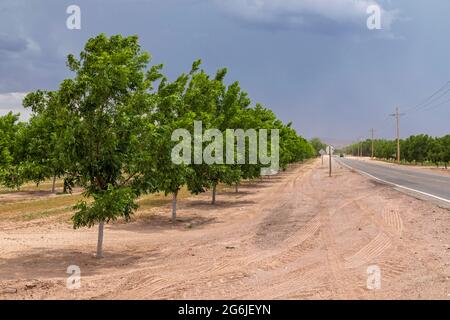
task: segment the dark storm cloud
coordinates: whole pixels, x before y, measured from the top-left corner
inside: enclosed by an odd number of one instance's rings
[[[232,17],[243,22],[247,25],[256,27],[273,29],[294,28],[309,32],[321,32],[329,34],[333,34],[349,32],[360,32],[365,24],[367,17],[367,9],[371,6],[375,5],[379,9],[382,16],[382,26],[384,31],[389,32],[392,24],[399,14],[396,10],[386,10],[383,5],[382,1],[366,0],[256,0],[216,0],[215,3]]]
[[[227,81],[238,80],[253,100],[273,109],[282,120],[293,122],[296,129],[306,137],[320,136],[332,139],[350,140],[367,136],[372,125],[380,136],[390,137],[394,134],[392,119],[386,116],[397,106],[404,109],[417,103],[450,79],[450,45],[445,39],[450,30],[450,2],[446,0],[429,2],[418,0],[378,1],[366,0],[163,0],[70,0],[2,0],[0,4],[0,31],[7,38],[0,38],[0,83],[0,112],[11,110],[19,111],[21,95],[12,92],[23,93],[38,89],[55,90],[62,80],[71,76],[64,63],[68,53],[78,54],[88,39],[102,32],[108,34],[139,35],[142,47],[153,55],[152,63],[165,63],[164,71],[171,78],[189,70],[191,62],[201,57],[205,70],[211,73],[223,66],[230,68]],[[412,114],[402,119],[402,135],[424,132],[437,135],[448,133],[448,107],[444,105],[433,112]],[[378,3],[383,10],[383,30],[369,31],[366,26],[366,5]],[[79,5],[82,12],[82,30],[70,30],[66,29],[67,7],[73,4]],[[409,17],[408,22],[398,17]]]
[[[0,51],[14,52],[18,52],[26,50],[28,45],[27,41],[24,39],[16,38],[11,36],[5,35],[0,33]]]

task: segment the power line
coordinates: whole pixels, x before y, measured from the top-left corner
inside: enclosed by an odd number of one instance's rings
[[[450,99],[442,101],[435,105],[432,105],[438,101],[445,96],[450,92],[450,86],[449,88],[450,81],[447,81],[446,83],[433,93],[418,104],[406,110],[401,114],[398,112],[398,108],[396,108],[396,113],[388,115],[383,122],[387,120],[392,116],[396,117],[397,135],[397,160],[400,161],[400,146],[399,139],[400,141],[399,124],[399,119],[401,116],[408,115],[415,112],[420,111],[428,111],[434,109],[447,103],[450,103]],[[376,130],[380,133],[384,132],[385,128],[390,124],[387,122],[382,126],[381,126]],[[361,141],[359,137],[357,143],[359,148]],[[358,149],[358,154],[360,151]]]
[[[434,103],[437,102],[449,92],[450,92],[450,88],[449,88],[439,96],[433,99],[419,108],[409,113],[410,114],[417,111],[422,111],[427,110],[427,106],[428,107]]]
[[[450,99],[448,99],[436,105],[430,106],[426,107],[428,108],[423,109],[423,111],[428,111],[434,109],[447,103],[450,102]]]
[[[450,88],[449,88],[442,93],[442,94],[437,97],[436,96],[447,87],[450,83],[448,80],[445,84],[436,91],[426,98],[425,100],[418,104],[410,108],[405,111],[407,113],[411,113],[420,109],[424,107],[439,99],[449,92],[450,92]]]

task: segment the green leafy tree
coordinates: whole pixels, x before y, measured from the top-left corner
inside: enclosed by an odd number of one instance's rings
[[[14,114],[10,112],[4,116],[0,116],[0,184],[10,188],[18,188],[22,185],[24,181],[22,172],[22,168],[18,162],[16,149],[18,145],[17,142],[20,131],[24,129],[25,124],[19,122],[19,114]]]
[[[164,77],[159,86],[157,94],[157,104],[156,111],[152,115],[154,119],[158,124],[156,129],[158,138],[149,151],[157,154],[154,164],[157,168],[155,175],[158,182],[158,190],[162,191],[166,194],[172,194],[172,221],[175,222],[177,214],[177,197],[180,190],[186,183],[192,171],[188,163],[174,163],[172,157],[172,151],[179,141],[173,141],[172,136],[176,129],[185,129],[190,135],[193,131],[193,124],[195,119],[195,115],[190,109],[185,100],[185,94],[191,77],[197,72],[200,61],[195,61],[189,74],[183,74],[171,83]]]
[[[223,98],[226,94],[226,90],[223,80],[226,74],[226,69],[221,69],[217,71],[215,78],[211,78],[202,70],[193,75],[185,94],[185,103],[190,106],[190,110],[195,113],[195,119],[202,122],[202,144],[203,156],[209,155],[213,158],[217,157],[223,159],[224,138],[222,134],[228,120],[227,110],[223,108],[224,104]],[[239,169],[234,166],[218,162],[212,163],[192,161],[192,170],[187,182],[188,189],[195,194],[203,192],[210,188],[212,195],[212,204],[215,204],[217,187],[218,183],[232,184],[240,181],[240,174]],[[218,130],[219,134],[208,138],[204,135],[207,129],[214,129]]]
[[[79,59],[72,55],[68,56],[67,65],[75,74],[74,78],[64,80],[60,86],[56,114],[65,116],[66,126],[58,133],[64,140],[68,172],[84,189],[84,195],[92,199],[92,202],[82,201],[75,206],[77,211],[72,218],[75,228],[99,224],[97,251],[97,257],[103,257],[103,234],[104,224],[121,217],[128,220],[137,207],[135,200],[142,192],[153,192],[157,188],[153,176],[155,169],[151,164],[154,157],[147,152],[155,138],[155,124],[148,121],[148,116],[152,111],[155,98],[151,92],[153,82],[161,77],[158,66],[146,70],[150,55],[140,49],[137,36],[124,37],[117,35],[109,37],[102,34],[87,41]],[[38,116],[44,112],[37,110]]]
[[[286,169],[287,165],[291,163],[300,162],[312,157],[316,155],[315,148],[307,141],[304,138],[300,137],[292,127],[292,123],[288,123],[287,125],[283,125],[281,129],[280,138],[280,166],[284,169]]]
[[[247,94],[241,90],[238,81],[226,86],[224,80],[227,70],[221,68],[212,78],[199,68],[201,61],[195,61],[189,74],[183,74],[171,83],[161,74],[162,64],[148,68],[149,55],[141,50],[137,37],[107,36],[102,34],[89,40],[78,58],[69,55],[67,61],[68,68],[75,73],[74,77],[63,81],[56,92],[38,91],[27,95],[23,105],[32,109],[33,115],[29,123],[22,126],[17,124],[17,118],[11,115],[0,122],[0,129],[10,138],[0,139],[0,151],[2,155],[0,162],[1,176],[6,176],[10,184],[20,185],[23,179],[30,179],[38,182],[48,178],[64,176],[69,185],[76,183],[83,188],[85,198],[75,206],[76,212],[72,218],[74,228],[98,224],[97,256],[102,258],[104,224],[122,217],[127,221],[137,208],[136,199],[143,193],[162,191],[166,194],[173,194],[172,219],[176,220],[176,201],[179,190],[185,185],[194,194],[211,190],[214,205],[218,183],[238,184],[240,180],[259,176],[262,164],[237,163],[233,164],[199,162],[195,153],[190,155],[192,163],[174,163],[171,156],[177,141],[173,141],[173,134],[176,129],[183,129],[191,135],[196,133],[194,121],[201,121],[203,125],[200,134],[204,138],[200,148],[203,156],[208,154],[213,158],[222,158],[227,141],[223,135],[227,129],[256,129],[259,135],[261,129],[279,129],[282,154],[281,166],[285,168],[290,163],[303,160],[314,155],[314,147],[294,131],[290,124],[285,125],[269,110],[258,104],[252,108]],[[249,151],[247,143],[246,149],[236,157],[249,157]],[[209,137],[204,136],[207,129],[218,129]],[[153,87],[154,81],[160,81],[156,93]]]
[[[448,135],[441,137],[439,140],[442,147],[442,157],[441,161],[443,161],[446,169],[448,168],[448,164],[450,161],[450,135]]]
[[[22,131],[18,138],[16,154],[22,164],[27,169],[23,172],[25,180],[32,181],[38,184],[42,181],[53,178],[52,193],[56,192],[55,186],[56,178],[64,175],[66,166],[65,160],[65,144],[62,132],[66,125],[67,117],[67,113],[61,112],[63,109],[58,105],[59,101],[58,92],[51,92],[37,91],[27,95],[23,102],[24,106],[32,109],[33,113],[30,120]]]
[[[314,138],[310,140],[310,142],[315,151],[315,154],[318,155],[320,150],[326,150],[327,145],[324,143],[318,138]]]
[[[441,139],[437,138],[430,138],[429,143],[427,158],[428,160],[432,162],[438,167],[440,162],[443,162],[444,156],[444,148],[442,144],[441,143]]]
[[[403,157],[406,161],[423,163],[427,158],[429,154],[429,150],[432,140],[429,136],[424,134],[413,136],[408,137],[406,140],[402,141],[402,149]]]

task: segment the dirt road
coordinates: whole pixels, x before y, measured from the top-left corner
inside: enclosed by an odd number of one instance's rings
[[[140,219],[128,224],[118,223],[107,227],[105,233],[105,259],[94,259],[96,240],[96,229],[71,230],[70,225],[42,220],[31,223],[0,223],[0,299],[22,298],[31,299],[51,298],[62,299],[84,298],[103,299],[227,299],[231,298],[256,299],[411,299],[450,299],[450,216],[448,211],[406,195],[370,180],[336,164],[334,177],[329,178],[327,168],[321,167],[320,160],[295,166],[277,176],[242,186],[238,195],[232,192],[219,194],[217,206],[209,205],[208,194],[184,200],[179,211],[180,219],[174,226],[170,222],[169,208],[159,208],[151,218]],[[81,288],[73,291],[66,288],[67,268],[71,264],[81,268]],[[376,265],[380,269],[381,289],[367,289],[367,267]]]

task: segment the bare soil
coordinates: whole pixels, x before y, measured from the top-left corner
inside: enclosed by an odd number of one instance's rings
[[[139,214],[130,224],[117,223],[105,228],[105,259],[94,258],[97,228],[73,230],[68,223],[42,219],[35,222],[0,221],[0,299],[450,299],[450,216],[448,211],[409,196],[370,180],[336,164],[333,178],[328,178],[328,169],[317,160],[305,164],[292,166],[289,170],[273,177],[242,185],[239,192],[222,191],[215,206],[209,204],[209,194],[183,199],[180,204],[178,221],[173,225],[170,221],[170,206],[166,205],[151,210],[151,214]],[[66,286],[68,265],[78,265],[81,270],[81,289],[69,290]],[[367,267],[377,265],[381,272],[381,289],[367,289]]]

